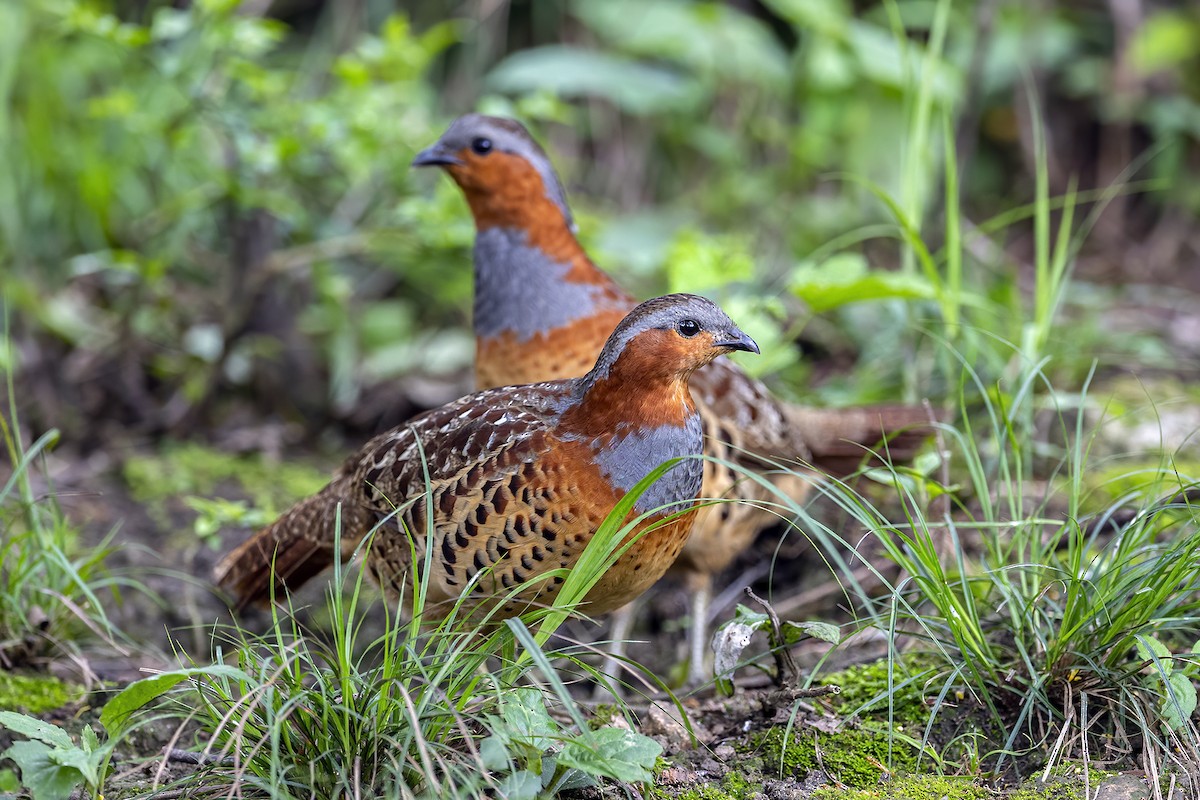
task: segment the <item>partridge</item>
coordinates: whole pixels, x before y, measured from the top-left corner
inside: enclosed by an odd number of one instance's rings
[[[333,563],[339,547],[347,558],[374,529],[366,559],[369,571],[385,588],[399,595],[415,579],[428,578],[427,618],[444,617],[465,592],[464,613],[494,609],[500,618],[516,615],[533,603],[552,602],[564,577],[545,573],[572,567],[602,521],[629,490],[666,460],[684,456],[638,498],[628,520],[641,519],[627,536],[634,542],[585,597],[584,613],[598,614],[624,605],[658,580],[677,556],[689,535],[702,477],[701,448],[701,421],[687,386],[692,372],[730,350],[758,352],[757,345],[712,302],[694,295],[676,294],[649,300],[632,309],[612,331],[589,372],[578,378],[484,390],[413,418],[406,425],[375,437],[344,463],[332,481],[316,495],[302,501],[225,557],[217,569],[217,580],[242,607],[294,588]],[[340,508],[340,540],[334,531]],[[419,574],[428,562],[430,575]]]
[[[413,166],[440,166],[461,187],[478,229],[474,247],[474,330],[476,341],[475,373],[478,387],[560,378],[584,371],[635,300],[593,263],[575,237],[576,229],[563,187],[546,153],[517,120],[469,113],[455,121],[436,143],[416,155]],[[706,625],[714,575],[727,567],[765,529],[780,519],[762,504],[776,500],[771,490],[720,462],[735,463],[765,475],[778,491],[799,501],[810,490],[811,480],[798,471],[780,471],[778,461],[801,462],[823,472],[842,476],[859,467],[882,441],[893,461],[909,459],[930,433],[928,411],[915,405],[827,409],[801,407],[781,401],[731,361],[721,358],[696,373],[691,382],[704,430],[704,453],[720,461],[705,460],[702,497],[748,501],[708,505],[699,512],[692,535],[678,560],[692,598],[689,683],[704,679]]]

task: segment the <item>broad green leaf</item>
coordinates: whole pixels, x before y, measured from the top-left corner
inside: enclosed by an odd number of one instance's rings
[[[735,609],[735,614],[734,621],[752,626],[756,630],[766,629],[770,623],[769,617],[766,613],[752,610],[751,608],[743,604],[738,604]]]
[[[1137,652],[1142,659],[1161,663],[1164,671],[1171,671],[1171,665],[1169,661],[1171,653],[1168,647],[1156,638],[1142,636],[1138,636],[1136,640]]]
[[[73,746],[69,749],[57,748],[52,749],[45,754],[51,762],[67,769],[76,771],[86,784],[93,787],[99,784],[98,761],[102,758],[102,754],[88,752],[79,747]]]
[[[57,747],[68,749],[76,746],[71,738],[65,731],[58,727],[31,716],[9,711],[0,711],[0,725],[26,737]]]
[[[853,18],[849,4],[840,0],[830,0],[826,2],[812,2],[812,0],[765,0],[765,5],[794,26],[817,34],[814,39],[831,40],[839,40],[844,38],[846,30]]]
[[[788,58],[778,40],[762,22],[727,4],[710,2],[681,2],[677,0],[609,0],[599,3],[588,0],[575,0],[571,10],[603,39],[626,52],[643,57],[675,62],[694,72],[761,85],[780,85],[788,78]]]
[[[21,786],[20,780],[14,770],[6,768],[0,768],[0,792],[16,794],[15,793]]]
[[[582,738],[568,741],[558,755],[558,764],[575,768],[592,775],[602,776],[629,783],[645,783],[653,780],[652,768],[663,749],[658,743],[647,737],[625,729],[606,727],[595,731],[592,736],[594,748]]]
[[[809,636],[836,645],[840,640],[840,628],[836,625],[820,621],[797,622],[787,620],[782,623],[783,633],[785,643],[790,645],[795,643],[805,636]]]
[[[1164,694],[1162,705],[1162,712],[1167,724],[1171,730],[1179,730],[1189,721],[1197,706],[1197,691],[1195,685],[1189,677],[1180,671],[1175,671],[1170,674],[1167,683],[1170,690]]]
[[[510,765],[509,754],[501,738],[494,735],[481,740],[479,747],[480,758],[484,767],[489,770],[498,772],[508,769]]]
[[[122,730],[132,714],[185,680],[202,676],[250,682],[250,678],[245,672],[229,665],[214,664],[206,667],[183,669],[157,675],[137,681],[129,685],[105,705],[100,716],[101,724],[110,736],[115,736]]]
[[[10,759],[16,763],[21,773],[21,782],[30,790],[33,800],[66,800],[78,784],[82,782],[82,777],[78,771],[71,768],[58,765],[50,759],[51,748],[39,741],[21,741],[10,746],[0,757]]]
[[[542,787],[541,777],[528,770],[520,770],[505,777],[500,783],[500,797],[509,798],[513,800],[535,800],[540,794]]]
[[[1129,62],[1136,71],[1144,75],[1181,66],[1195,59],[1200,50],[1200,17],[1180,11],[1160,11],[1149,16],[1135,32],[1128,49]]]
[[[559,727],[546,711],[545,700],[540,690],[526,687],[516,689],[502,696],[498,714],[485,715],[494,738],[505,749],[504,760],[515,759],[521,765],[536,773],[540,768],[542,756],[555,744],[560,735]],[[492,757],[499,756],[493,747]]]
[[[864,259],[856,254],[841,254],[831,258],[820,265],[801,265],[793,270],[790,281],[790,290],[817,312],[827,311],[850,303],[888,299],[933,299],[936,295],[936,288],[923,276],[911,273],[869,271]]]
[[[697,95],[697,86],[694,81],[671,71],[614,55],[566,45],[552,45],[519,51],[502,60],[487,77],[487,84],[495,90],[512,93],[543,91],[570,97],[603,97],[630,114],[649,114],[669,108],[680,109],[692,105]]]
[[[730,283],[750,279],[754,273],[754,264],[747,242],[739,237],[731,236],[707,236],[692,228],[684,228],[677,235],[667,255],[667,267],[668,285],[672,292],[684,291],[698,293],[723,287]]]
[[[80,737],[81,741],[81,748],[88,753],[92,753],[99,749],[100,745],[99,740],[95,732],[89,724],[82,729]]]

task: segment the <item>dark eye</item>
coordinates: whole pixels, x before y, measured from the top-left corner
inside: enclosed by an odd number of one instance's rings
[[[480,155],[485,155],[491,151],[493,147],[493,144],[491,140],[485,137],[476,137],[471,143],[471,147],[474,152]]]
[[[688,338],[696,336],[700,331],[700,325],[696,320],[690,319],[683,319],[678,325],[678,330],[681,335]]]

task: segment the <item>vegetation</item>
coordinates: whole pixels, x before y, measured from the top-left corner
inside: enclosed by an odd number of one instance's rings
[[[483,18],[450,18],[441,4],[0,0],[0,290],[7,411],[0,419],[10,469],[0,476],[0,668],[0,729],[0,793],[123,795],[111,762],[172,719],[170,744],[206,754],[185,787],[223,795],[236,783],[263,796],[554,797],[590,785],[644,784],[646,796],[754,797],[766,782],[828,776],[824,797],[982,797],[985,778],[1017,797],[1066,796],[1109,779],[1089,768],[1148,769],[1153,797],[1195,777],[1200,636],[1200,443],[1196,396],[1200,121],[1200,16],[1173,6],[1091,9],[982,0],[845,3],[628,0],[498,3]],[[330,594],[217,627],[206,649],[171,629],[175,668],[130,683],[92,719],[85,696],[46,677],[46,666],[94,684],[93,652],[131,659],[113,612],[130,594],[184,591],[177,576],[151,588],[121,570],[138,543],[166,552],[182,519],[188,562],[205,571],[213,551],[317,485],[339,449],[463,389],[469,360],[470,218],[448,180],[413,176],[408,163],[456,113],[472,108],[523,117],[563,170],[587,248],[638,295],[683,289],[711,294],[762,344],[763,357],[745,363],[784,397],[827,404],[924,399],[952,416],[913,467],[868,470],[855,482],[822,481],[813,507],[780,496],[777,511],[823,558],[841,593],[815,620],[786,620],[780,632],[758,607],[725,614],[744,636],[723,652],[721,711],[691,710],[701,753],[724,763],[709,785],[668,782],[670,771],[703,773],[677,743],[662,761],[647,718],[672,704],[619,701],[601,725],[587,714],[576,681],[598,672],[565,622],[623,533],[613,521],[564,584],[562,606],[501,627],[457,616],[423,626],[419,599],[409,619],[340,564]],[[59,493],[95,490],[118,485],[148,522],[112,530],[62,510]],[[804,681],[760,702],[742,686],[752,668],[773,672],[772,646],[808,653]],[[886,659],[836,674],[829,665],[882,632]],[[802,572],[779,559],[760,593],[781,608]],[[728,754],[702,733],[733,718]],[[830,682],[842,693],[809,701],[802,690]],[[210,622],[224,607],[188,596]]]

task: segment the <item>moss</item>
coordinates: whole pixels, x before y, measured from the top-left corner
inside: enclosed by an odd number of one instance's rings
[[[731,771],[725,775],[722,781],[722,787],[731,797],[740,798],[747,798],[762,791],[762,783],[750,781],[740,772]]]
[[[783,774],[802,777],[819,766],[840,782],[853,788],[873,787],[890,772],[904,772],[916,768],[916,752],[910,745],[886,732],[861,729],[846,730],[832,734],[815,734],[805,729],[799,736],[795,731],[785,740],[785,728],[776,727],[751,737],[750,746],[763,752],[768,772],[782,769]]]
[[[1009,793],[1008,800],[1082,800],[1084,783],[1077,778],[1073,779],[1053,776],[1044,782],[1039,778],[1027,780],[1018,788]]]
[[[37,675],[23,675],[0,671],[0,709],[36,715],[62,707],[79,700],[82,695],[82,690],[51,676]]]
[[[936,672],[941,662],[930,655],[917,654],[904,657],[890,667],[887,659],[846,669],[823,678],[823,682],[837,685],[842,690],[832,700],[842,712],[873,712],[886,715],[890,701],[894,722],[906,725],[925,724],[929,717],[929,709],[925,703],[924,690],[926,680]],[[889,686],[889,670],[893,674]]]
[[[22,785],[15,771],[6,768],[0,769],[0,792],[10,793],[15,796],[15,793],[20,789]]]
[[[815,790],[811,796],[812,800],[982,800],[993,796],[992,792],[969,778],[928,775],[910,775],[896,778],[883,785],[869,789],[847,790],[842,788],[826,787]]]
[[[305,464],[271,462],[259,455],[238,455],[191,443],[167,444],[155,455],[131,457],[123,466],[123,476],[134,498],[147,507],[153,518],[165,527],[171,526],[171,511],[182,511],[180,501],[188,496],[211,497],[221,486],[244,493],[252,505],[264,512],[263,516],[272,518],[297,498],[316,492],[328,481],[328,472]]]
[[[1050,770],[1050,775],[1069,779],[1079,783],[1084,782],[1084,775],[1086,770],[1088,783],[1094,787],[1113,777],[1116,773],[1093,768],[1086,764],[1071,762],[1061,762]]]
[[[1085,786],[1089,786],[1093,790],[1113,776],[1113,773],[1091,768],[1084,764],[1067,761],[1052,768],[1048,780],[1042,781],[1040,776],[1029,778],[1008,795],[1008,800],[1083,800]],[[1086,782],[1084,776],[1086,771]]]
[[[597,730],[610,724],[617,718],[622,716],[622,709],[616,704],[605,703],[596,705],[591,716],[587,721],[588,727],[592,730]],[[661,765],[656,764],[656,771],[670,764],[660,758]]]
[[[1123,460],[1113,466],[1089,468],[1084,478],[1086,486],[1095,494],[1090,500],[1099,510],[1120,499],[1133,496],[1168,499],[1180,491],[1183,486],[1200,474],[1200,461],[1165,456],[1158,459],[1139,461]]]
[[[730,772],[725,775],[719,786],[707,785],[686,790],[681,793],[674,789],[670,790],[658,787],[648,787],[646,797],[651,800],[746,800],[762,793],[763,789],[761,782],[755,783],[739,773]]]

